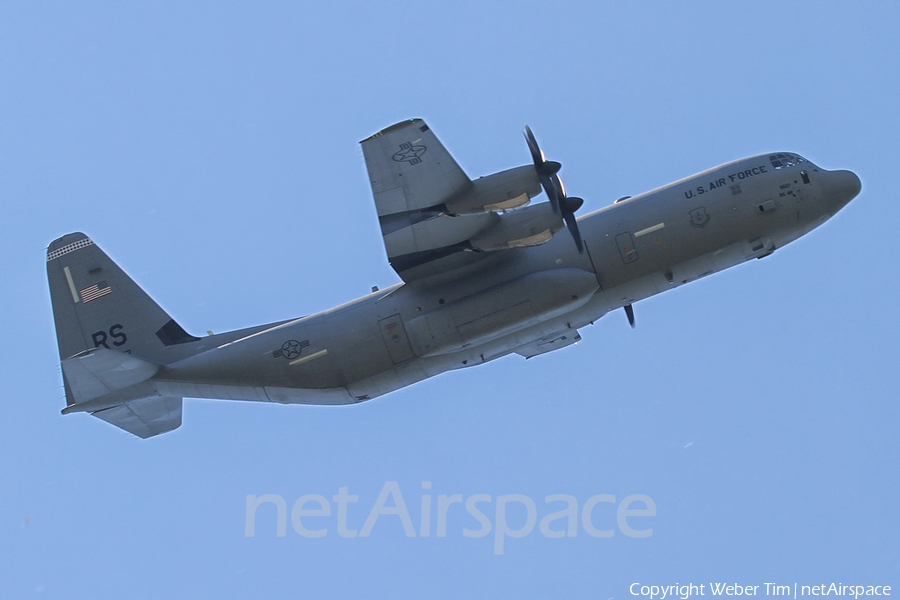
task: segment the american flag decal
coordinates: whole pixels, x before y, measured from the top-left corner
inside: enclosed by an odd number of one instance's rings
[[[99,282],[80,291],[81,298],[84,303],[87,303],[106,295],[110,294],[112,290],[108,283],[104,280]]]

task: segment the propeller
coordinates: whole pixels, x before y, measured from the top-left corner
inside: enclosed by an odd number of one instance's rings
[[[624,305],[624,307],[629,323],[632,328],[635,328],[635,319],[634,312],[633,308],[631,304]]]
[[[525,136],[540,182],[550,201],[554,214],[563,219],[580,253],[584,253],[584,246],[575,217],[575,213],[583,204],[583,199],[575,197],[567,197],[565,187],[557,173],[562,168],[559,162],[546,160],[545,154],[541,150],[530,127],[525,125]]]

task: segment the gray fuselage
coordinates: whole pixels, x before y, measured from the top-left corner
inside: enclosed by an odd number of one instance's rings
[[[547,243],[514,251],[495,252],[476,265],[425,280],[392,286],[320,313],[268,327],[256,328],[243,338],[229,333],[201,340],[209,349],[164,367],[153,379],[158,393],[182,396],[314,404],[347,404],[373,398],[449,370],[475,365],[515,352],[527,357],[562,347],[578,339],[577,331],[609,312],[753,258],[764,257],[823,223],[859,193],[859,179],[850,171],[826,171],[792,154],[800,163],[777,167],[772,155],[760,155],[727,164],[594,211],[577,219],[587,250],[580,255],[568,235],[556,235]]]

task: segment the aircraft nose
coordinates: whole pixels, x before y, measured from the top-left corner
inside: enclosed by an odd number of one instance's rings
[[[828,195],[835,206],[835,210],[841,208],[848,203],[860,193],[861,189],[861,182],[858,176],[851,171],[847,170],[828,171],[827,184]]]

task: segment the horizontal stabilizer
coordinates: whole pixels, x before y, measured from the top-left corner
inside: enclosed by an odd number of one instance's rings
[[[172,397],[152,397],[130,401],[120,405],[93,412],[92,415],[98,418],[144,439],[176,429],[182,424],[182,398]]]
[[[147,380],[157,373],[160,365],[118,351],[101,348],[95,348],[61,361],[63,372],[75,404],[104,396]]]

